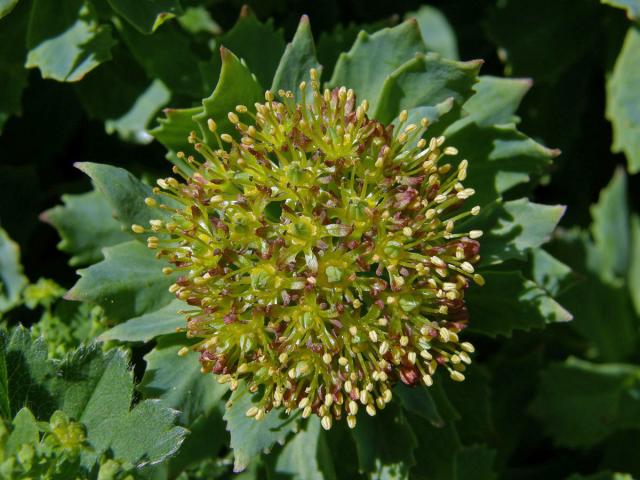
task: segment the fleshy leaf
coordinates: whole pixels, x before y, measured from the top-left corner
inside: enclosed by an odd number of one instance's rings
[[[358,417],[356,428],[351,431],[357,449],[359,469],[363,472],[375,472],[380,478],[408,478],[408,470],[415,462],[414,451],[418,445],[417,439],[412,430],[410,424],[397,403],[391,403],[383,410],[378,412],[375,417],[370,417],[362,411]]]
[[[41,219],[49,223],[57,230],[62,240],[57,245],[58,249],[73,255],[68,263],[72,266],[88,265],[99,261],[103,258],[101,248],[114,245],[128,240],[132,237],[122,229],[121,224],[112,218],[112,209],[100,192],[94,190],[83,194],[62,196],[63,206],[57,206],[48,210],[41,215]]]
[[[109,25],[98,25],[98,16],[92,4],[83,0],[71,0],[59,5],[46,0],[34,0],[27,38],[27,46],[29,50],[25,67],[30,68],[39,67],[43,77],[60,81],[73,82],[78,81],[97,66],[111,58],[111,47],[115,44]]]
[[[200,369],[199,354],[192,351],[184,356],[179,356],[178,352],[184,345],[185,338],[165,337],[159,341],[157,346],[144,357],[147,365],[144,376],[139,388],[147,398],[159,398],[164,406],[181,411],[181,423],[189,425],[201,415],[205,415],[218,406],[223,407],[222,398],[227,391],[226,386],[219,384],[213,374],[202,373]]]
[[[10,12],[17,2],[9,2],[3,6],[0,1],[0,77],[3,83],[0,93],[0,133],[4,124],[9,117],[22,112],[21,100],[22,92],[27,84],[28,73],[24,67],[26,55],[24,48],[26,38],[30,4],[24,1],[9,18],[1,18]]]
[[[275,480],[283,480],[293,478],[301,480],[332,480],[336,478],[334,467],[322,429],[319,418],[314,416],[308,420],[304,429],[300,430],[284,447],[277,457],[269,478]]]
[[[141,32],[148,34],[153,32],[167,20],[183,13],[179,0],[139,0],[135,2],[131,2],[127,0],[107,0],[113,9]]]
[[[116,340],[130,342],[148,342],[158,336],[175,333],[177,328],[184,327],[185,323],[185,316],[177,312],[189,307],[188,305],[177,299],[175,299],[165,306],[157,310],[153,310],[138,317],[132,318],[116,326],[99,336],[100,341]]]
[[[470,447],[463,447],[456,455],[456,480],[496,480],[499,478],[494,469],[494,465],[496,458],[496,451],[484,446],[472,446]]]
[[[109,319],[122,321],[156,310],[169,304],[174,296],[167,290],[172,281],[172,277],[164,275],[161,271],[163,264],[145,245],[134,240],[104,249],[104,260],[78,272],[81,277],[65,297],[70,300],[86,301],[103,307]]]
[[[1,19],[11,13],[17,4],[19,0],[0,0],[0,19]]]
[[[248,466],[253,457],[271,448],[276,443],[283,444],[288,434],[297,429],[298,425],[298,418],[283,415],[277,410],[273,410],[265,415],[260,421],[247,417],[246,412],[253,404],[251,396],[245,385],[241,384],[232,394],[230,400],[231,404],[226,410],[224,416],[231,438],[230,445],[233,450],[234,458],[234,472],[242,471]]]
[[[537,248],[531,251],[532,277],[535,282],[549,292],[551,295],[556,296],[560,294],[573,284],[575,279],[573,274],[571,268],[554,257],[544,250]]]
[[[188,135],[198,127],[193,117],[201,113],[205,110],[201,106],[187,109],[178,109],[168,108],[164,110],[165,117],[158,119],[158,126],[149,132],[158,141],[168,149],[173,152],[181,151],[191,153],[192,147],[188,142]]]
[[[166,199],[153,194],[151,187],[143,183],[130,173],[122,168],[101,164],[86,162],[74,164],[92,179],[96,188],[100,191],[114,212],[114,217],[121,222],[126,229],[130,229],[132,224],[138,224],[148,228],[150,219],[158,218],[159,210],[148,207],[144,202],[145,197],[154,197],[160,202],[167,203]]]
[[[20,302],[20,295],[23,289],[27,285],[28,280],[24,274],[22,265],[20,259],[20,246],[10,238],[4,229],[0,228],[0,314],[9,310],[15,306]]]
[[[523,98],[532,86],[532,81],[528,79],[518,79],[487,76],[480,76],[478,81],[473,88],[476,93],[464,104],[463,109],[466,114],[450,127],[447,131],[448,136],[470,123],[474,123],[482,127],[518,122],[518,118],[515,113]]]
[[[456,146],[460,153],[460,158],[467,158],[469,162],[469,175],[464,184],[477,192],[471,199],[481,205],[487,205],[511,189],[522,184],[534,185],[551,164],[551,159],[560,153],[556,150],[548,149],[516,130],[513,125],[496,125],[488,127],[481,127],[474,123],[466,123],[464,128],[457,129],[461,125],[456,122],[444,132],[448,144]]]
[[[299,86],[301,82],[309,80],[309,69],[314,68],[320,72],[321,67],[316,58],[315,46],[308,18],[305,14],[301,19],[297,30],[291,43],[287,45],[274,76],[271,90],[276,92],[280,89],[289,90],[293,92],[297,101],[299,101],[300,93]],[[311,99],[311,89],[307,88],[307,100]]]
[[[631,428],[640,428],[640,370],[636,365],[614,364],[599,365],[576,359],[570,359],[565,362],[553,365],[543,372],[539,392],[531,407],[533,414],[541,420],[546,430],[558,445],[573,447],[588,447],[594,445],[616,430]]]
[[[52,413],[54,409],[55,402],[45,385],[54,375],[54,367],[48,357],[47,346],[41,339],[33,340],[28,330],[18,326],[8,333],[0,331],[0,343],[3,347],[1,353],[4,357],[8,380],[6,389],[8,399],[3,399],[4,407],[9,406],[11,415],[6,416],[10,417],[24,406],[28,407],[39,417],[46,417]]]
[[[637,315],[640,317],[640,217],[637,215],[631,215],[631,241],[632,249],[630,253],[631,263],[630,261],[628,276],[628,284],[631,297],[634,304]]]
[[[520,272],[496,272],[491,271],[482,273],[487,283],[483,286],[471,288],[464,296],[473,318],[469,329],[493,337],[499,335],[505,335],[510,336],[514,329],[527,330],[534,328],[543,328],[547,323],[564,322],[572,320],[572,315],[547,294],[548,293],[531,281],[524,278]]]
[[[258,80],[265,88],[270,85],[282,54],[285,48],[285,44],[282,31],[274,29],[273,20],[269,20],[265,23],[260,22],[250,9],[245,6],[241,11],[238,21],[220,40],[220,44],[236,54],[245,61],[250,71],[255,74]],[[247,106],[252,106],[253,102],[246,101]]]
[[[194,66],[198,63],[199,59],[191,50],[189,39],[174,25],[168,24],[150,36],[142,34],[127,24],[119,22],[118,30],[131,53],[150,78],[160,80],[171,92],[181,94],[193,99],[200,100],[204,94],[200,74]]]
[[[433,7],[425,5],[415,12],[411,12],[405,15],[405,19],[413,18],[417,21],[425,44],[428,50],[438,53],[447,58],[457,60],[458,56],[457,40],[454,32],[451,26],[441,11]]]
[[[160,462],[177,451],[187,433],[183,428],[174,426],[176,412],[163,406],[156,400],[144,400],[130,410],[133,393],[133,376],[128,367],[128,361],[124,351],[116,349],[104,353],[96,346],[86,348],[82,347],[60,365],[60,374],[56,377],[52,389],[59,395],[63,411],[86,426],[88,440],[94,448],[91,459],[108,449],[112,450],[115,457],[140,465]]]
[[[374,117],[384,123],[390,123],[401,110],[414,108],[420,106],[433,106],[453,97],[454,104],[459,108],[473,93],[472,87],[476,83],[479,70],[483,62],[478,60],[466,62],[444,59],[439,54],[429,53],[425,54],[418,54],[400,66],[387,76],[383,83],[378,102],[370,107]]]
[[[601,0],[601,3],[610,5],[614,7],[626,10],[628,18],[633,21],[638,21],[640,18],[640,0]]]
[[[630,235],[629,226],[629,213],[627,203],[627,183],[626,174],[622,169],[618,169],[610,183],[601,191],[598,203],[591,208],[593,221],[591,229],[596,249],[598,267],[604,280],[613,280],[617,277],[625,277],[629,264]]]
[[[13,430],[6,441],[5,452],[8,455],[14,455],[18,453],[22,444],[28,444],[33,445],[40,441],[40,437],[39,430],[34,416],[29,409],[25,407],[19,410],[12,421]]]
[[[398,398],[403,409],[416,415],[420,416],[431,423],[435,427],[442,427],[445,423],[436,405],[428,388],[422,386],[408,387],[401,383],[394,388],[394,395]]]
[[[117,132],[122,140],[142,144],[149,143],[152,139],[146,131],[146,129],[160,109],[168,103],[171,97],[170,91],[167,88],[160,80],[154,80],[136,100],[129,111],[117,118],[106,120],[105,124],[106,132],[110,134]]]
[[[194,120],[199,124],[202,134],[206,142],[215,145],[216,139],[207,126],[207,122],[210,117],[217,122],[217,132],[235,135],[236,131],[227,117],[228,112],[234,111],[236,105],[241,104],[252,110],[255,102],[263,101],[263,91],[260,85],[244,63],[239,60],[233,53],[225,48],[221,48],[222,67],[218,84],[211,96],[203,100],[204,111],[194,116]]]
[[[359,101],[368,100],[371,112],[376,112],[383,86],[388,76],[405,62],[418,53],[425,53],[426,49],[422,40],[420,31],[415,20],[409,20],[393,28],[385,28],[371,35],[363,31],[359,33],[356,41],[349,52],[341,54],[337,61],[333,75],[329,83],[330,87],[338,87],[343,86],[354,89]]]
[[[572,325],[590,344],[591,353],[606,361],[621,361],[627,359],[635,350],[639,342],[638,319],[634,313],[626,286],[603,281],[599,261],[601,257],[585,231],[573,231],[563,233],[549,245],[551,253],[576,271],[577,281],[570,289],[558,296],[558,300],[575,315],[575,319]]]
[[[565,207],[558,205],[552,206],[533,203],[523,198],[514,201],[500,202],[489,206],[476,217],[465,223],[464,228],[468,227],[483,230],[484,234],[481,241],[481,253],[484,265],[498,264],[510,259],[525,259],[528,252],[548,241],[565,211]]]

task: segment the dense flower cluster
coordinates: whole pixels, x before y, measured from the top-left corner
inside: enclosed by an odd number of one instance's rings
[[[190,140],[204,160],[178,153],[194,170],[181,181],[174,178],[159,179],[155,192],[171,199],[164,203],[149,197],[146,204],[165,210],[163,219],[151,220],[149,229],[134,224],[133,231],[150,233],[147,245],[174,265],[163,270],[168,274],[181,272],[170,290],[194,308],[186,311],[188,336],[200,339],[192,348],[199,351],[203,371],[215,373],[234,390],[242,379],[261,399],[246,414],[259,420],[272,408],[301,409],[304,418],[315,412],[326,429],[343,416],[353,428],[360,407],[372,416],[392,399],[391,386],[399,380],[408,385],[431,384],[437,369],[444,369],[452,379],[460,382],[474,346],[458,339],[468,320],[463,293],[471,282],[484,283],[473,267],[478,262],[481,231],[457,232],[457,222],[480,211],[478,206],[463,210],[462,205],[475,191],[463,186],[469,162],[462,160],[454,168],[445,158],[459,154],[454,146],[445,146],[445,137],[423,139],[429,120],[408,124],[408,112],[401,112],[395,125],[386,126],[367,116],[367,100],[358,105],[353,91],[344,87],[320,91],[317,72],[312,69],[310,82],[300,84],[299,103],[291,91],[265,92],[266,103],[255,105],[255,114],[240,104],[228,116],[238,135],[218,134],[215,121],[209,119],[209,129],[218,141],[215,149],[192,133]]]

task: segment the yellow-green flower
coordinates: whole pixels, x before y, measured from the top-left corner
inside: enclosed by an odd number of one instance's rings
[[[135,232],[151,231],[147,245],[173,265],[163,271],[181,274],[170,290],[193,308],[185,312],[187,336],[199,339],[191,348],[199,350],[203,372],[212,372],[234,389],[242,379],[262,399],[246,413],[259,420],[272,408],[301,409],[303,418],[316,413],[326,429],[343,416],[353,428],[359,408],[373,416],[391,400],[394,382],[431,385],[436,371],[443,368],[453,380],[460,381],[474,347],[458,337],[469,321],[463,294],[472,281],[481,285],[484,279],[473,271],[479,259],[479,231],[459,232],[457,222],[479,212],[479,207],[466,205],[474,190],[463,186],[469,162],[462,160],[455,169],[446,159],[459,153],[443,136],[427,139],[427,118],[413,124],[404,110],[394,125],[384,125],[367,117],[367,100],[358,105],[353,91],[345,87],[320,91],[317,72],[311,69],[310,83],[301,83],[302,100],[296,104],[293,92],[265,92],[265,103],[255,105],[255,114],[240,104],[228,116],[238,135],[217,134],[215,121],[208,121],[217,141],[217,146],[207,145],[192,132],[190,139],[202,160],[178,153],[194,170],[179,179],[161,178],[155,191],[170,198],[164,205],[149,197],[146,203],[170,213],[161,220],[152,220],[148,229],[134,224]]]

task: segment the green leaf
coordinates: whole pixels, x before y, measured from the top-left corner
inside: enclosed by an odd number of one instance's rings
[[[578,279],[574,286],[558,296],[558,300],[574,314],[575,319],[572,325],[589,343],[591,354],[605,361],[621,361],[633,354],[639,342],[638,319],[633,310],[627,289],[624,285],[607,283],[602,280],[599,260],[601,257],[585,232],[575,230],[561,234],[550,246],[550,251],[575,271]]]
[[[167,20],[183,13],[179,0],[139,0],[135,2],[131,2],[126,0],[107,0],[113,9],[136,28],[143,33],[149,34],[153,32]]]
[[[457,454],[461,447],[455,426],[450,422],[442,428],[436,428],[421,418],[413,415],[408,418],[420,448],[416,457],[416,464],[411,470],[411,479],[424,480],[457,480],[456,468],[456,460]]]
[[[357,449],[359,469],[363,472],[375,472],[376,478],[408,478],[408,470],[415,462],[414,451],[419,444],[410,424],[397,403],[392,402],[383,410],[378,412],[374,418],[361,411],[358,416],[356,428],[351,431]]]
[[[163,264],[146,246],[136,241],[129,241],[104,249],[105,259],[101,262],[79,271],[81,278],[66,295],[65,299],[89,302],[103,307],[109,319],[121,321],[140,316],[145,313],[154,311],[169,304],[174,297],[167,290],[172,281],[172,277],[168,277],[161,272]]]
[[[430,6],[422,6],[419,10],[405,14],[405,20],[413,18],[417,21],[424,42],[428,50],[438,53],[447,58],[458,60],[458,52],[456,36],[450,24],[440,10]]]
[[[494,465],[497,452],[485,446],[473,446],[469,447],[463,447],[456,455],[456,480],[496,480],[499,478],[494,469]]]
[[[636,21],[640,19],[640,0],[601,0],[601,3],[610,5],[614,7],[626,10],[627,16],[629,20]]]
[[[0,133],[4,124],[9,117],[22,112],[21,99],[23,91],[27,84],[28,73],[24,67],[26,56],[25,47],[30,4],[23,2],[9,18],[1,19],[10,12],[17,2],[12,0],[4,4],[0,0],[0,76],[3,80],[3,85],[0,91]]]
[[[10,399],[9,380],[7,367],[6,348],[5,344],[6,338],[5,334],[0,334],[0,418],[11,418],[11,412]]]
[[[465,373],[465,382],[459,382],[445,381],[441,383],[446,394],[446,399],[450,402],[462,421],[456,424],[461,441],[465,444],[481,443],[497,435],[493,423],[492,396],[491,382],[492,378],[490,370],[479,364],[473,363]]]
[[[585,476],[576,474],[570,476],[567,480],[634,480],[633,476],[629,474],[617,473],[603,472],[599,473]]]
[[[115,44],[109,25],[98,25],[98,15],[91,3],[81,0],[70,0],[58,5],[45,0],[34,0],[27,38],[27,47],[29,51],[25,67],[30,68],[38,67],[43,77],[60,81],[71,82],[79,81],[88,73],[103,62],[111,59],[111,48]]]
[[[538,395],[531,406],[532,413],[541,420],[546,430],[558,445],[573,447],[588,447],[596,444],[615,431],[623,429],[640,427],[640,368],[634,365],[614,364],[598,365],[576,359],[570,359],[563,363],[554,364],[542,373],[540,389]]]
[[[178,22],[183,29],[192,34],[205,33],[207,34],[218,35],[222,33],[221,27],[213,19],[210,14],[204,6],[199,6],[195,7],[188,7],[184,10],[184,14],[178,18]]]
[[[103,257],[101,252],[102,248],[114,245],[130,239],[130,235],[123,231],[121,224],[112,218],[112,210],[102,194],[97,189],[83,194],[62,196],[63,206],[57,206],[44,212],[39,218],[49,223],[57,230],[62,240],[57,245],[59,250],[72,255],[68,263],[72,266],[88,265],[100,261]]]
[[[301,19],[293,39],[287,46],[274,75],[271,90],[276,92],[280,89],[288,90],[293,92],[297,101],[300,101],[300,93],[299,86],[302,81],[309,81],[309,69],[316,68],[320,74],[322,68],[316,58],[315,46],[308,18],[305,14]],[[306,92],[308,102],[311,97],[311,89],[308,85]]]
[[[24,275],[22,265],[20,259],[20,246],[10,238],[4,229],[0,228],[0,314],[8,311],[20,303],[20,296],[23,289],[28,283],[28,278]]]
[[[393,28],[385,28],[371,35],[361,31],[350,51],[346,53],[342,53],[338,59],[329,86],[333,88],[343,86],[354,89],[359,101],[367,99],[370,106],[370,112],[377,112],[379,100],[383,86],[388,76],[404,63],[418,53],[425,53],[426,49],[422,40],[420,31],[415,20],[409,20]]]
[[[245,61],[250,71],[254,73],[261,85],[266,86],[271,85],[273,77],[285,47],[285,42],[281,30],[274,30],[273,19],[264,23],[260,22],[250,9],[245,6],[241,11],[238,20],[231,30],[221,37],[220,44],[236,54]],[[247,102],[247,106],[252,106],[253,102]]]
[[[276,480],[294,479],[301,480],[332,480],[336,478],[333,462],[328,451],[328,446],[321,427],[320,420],[316,415],[307,421],[305,428],[296,433],[286,444],[275,460],[272,473],[270,471],[269,479]]]
[[[442,427],[445,423],[428,388],[423,386],[408,387],[401,383],[394,388],[394,395],[399,401],[403,409],[416,415],[420,416],[431,423],[435,427]]]
[[[533,282],[524,278],[520,272],[506,272],[488,271],[482,273],[486,282],[484,286],[470,288],[465,295],[466,300],[471,316],[470,330],[493,337],[499,335],[510,336],[514,329],[527,330],[534,328],[543,328],[547,323],[564,322],[572,320],[572,315],[548,295],[549,294]]]
[[[575,278],[570,267],[555,258],[544,250],[538,248],[531,250],[532,279],[540,286],[547,290],[551,295],[556,296],[562,293],[574,283]]]
[[[211,96],[203,100],[204,110],[193,117],[200,127],[202,135],[207,143],[214,145],[216,140],[214,136],[209,130],[207,124],[208,118],[216,120],[218,132],[235,135],[236,130],[227,117],[228,112],[233,111],[236,105],[241,104],[252,110],[255,102],[263,101],[263,91],[260,85],[244,63],[239,60],[232,52],[223,47],[221,49],[222,67],[219,81]]]
[[[161,335],[165,335],[175,333],[177,328],[181,328],[185,326],[186,321],[184,316],[178,312],[188,307],[188,305],[178,299],[174,299],[165,306],[159,309],[131,319],[114,327],[99,336],[99,341],[106,341],[115,340],[129,342],[148,342]]]
[[[298,419],[283,414],[279,411],[273,410],[267,414],[259,421],[246,416],[247,410],[254,405],[251,396],[243,382],[232,394],[230,400],[231,405],[226,409],[224,416],[231,438],[230,443],[234,457],[234,472],[242,471],[248,466],[253,457],[272,447],[276,443],[284,444],[285,440],[290,433],[298,429]]]
[[[168,103],[171,97],[170,91],[167,88],[160,80],[154,80],[148,87],[136,100],[125,114],[115,119],[107,119],[105,123],[105,128],[108,134],[117,133],[122,140],[130,142],[143,144],[148,143],[152,140],[151,136],[146,132],[146,129],[160,109]]]
[[[163,110],[165,118],[158,118],[158,126],[149,132],[158,141],[168,149],[173,152],[183,151],[190,154],[193,150],[193,146],[188,143],[188,137],[190,133],[199,127],[193,118],[204,111],[204,107],[194,107],[187,109],[179,109],[167,108]]]
[[[35,418],[29,409],[25,407],[17,412],[12,422],[13,430],[6,442],[4,453],[9,456],[18,454],[21,446],[25,444],[35,446],[40,440],[39,430]]]
[[[62,363],[52,388],[59,396],[63,411],[86,426],[88,440],[95,449],[89,457],[91,461],[110,448],[115,457],[139,465],[160,462],[176,452],[184,439],[186,432],[183,428],[174,426],[176,412],[161,405],[159,400],[145,400],[130,410],[133,393],[133,373],[129,370],[127,357],[124,351],[117,349],[104,353],[96,346],[86,348],[82,347]]]
[[[74,165],[92,179],[95,186],[105,198],[113,210],[114,217],[122,223],[128,231],[133,223],[148,227],[150,219],[162,218],[165,214],[160,209],[148,207],[144,201],[145,197],[153,197],[160,203],[168,203],[165,198],[152,193],[152,188],[143,183],[130,173],[122,168],[101,164],[86,162],[81,162]]]
[[[533,203],[523,198],[514,201],[500,202],[489,206],[476,217],[465,223],[460,229],[472,228],[483,230],[484,234],[481,240],[481,252],[483,265],[498,264],[510,259],[525,259],[528,253],[548,241],[565,211],[565,207],[558,205],[551,206]]]
[[[591,226],[591,230],[595,243],[598,267],[604,280],[612,281],[617,277],[625,277],[629,266],[630,233],[629,228],[629,213],[627,203],[627,183],[626,174],[622,169],[618,169],[610,183],[601,191],[598,203],[591,208],[593,222]]]
[[[6,402],[10,407],[12,413],[8,417],[12,416],[23,407],[28,407],[40,418],[47,418],[55,409],[55,401],[45,385],[54,375],[54,366],[48,358],[47,345],[40,339],[33,340],[28,330],[19,326],[8,332],[0,332],[0,342],[3,346],[2,352],[4,356],[8,381],[8,401],[2,401],[6,408]]]
[[[498,124],[517,123],[520,119],[514,115],[522,100],[533,84],[530,79],[517,79],[488,76],[480,76],[478,81],[473,88],[476,93],[463,105],[463,109],[466,114],[447,130],[447,135],[451,135],[470,123],[474,123],[481,127],[488,127]]]
[[[429,53],[425,54],[417,54],[392,72],[385,79],[381,89],[378,102],[370,107],[374,117],[384,123],[390,123],[401,110],[414,108],[420,106],[434,106],[452,97],[457,110],[473,93],[473,86],[477,81],[477,75],[483,62],[477,60],[466,62],[444,59],[439,54]]]
[[[480,127],[476,123],[466,122],[463,118],[464,128],[457,121],[444,132],[448,144],[455,146],[460,152],[460,158],[467,158],[469,162],[469,174],[464,186],[474,189],[476,193],[471,200],[480,205],[487,205],[515,187],[525,184],[532,188],[551,165],[551,159],[558,155],[559,151],[546,148],[520,132],[512,125],[496,125],[488,127]]]
[[[19,0],[0,0],[0,19],[1,19],[11,13],[17,4]]]
[[[182,335],[181,338],[166,337],[160,340],[155,348],[144,357],[147,365],[144,376],[140,385],[140,389],[146,397],[160,399],[163,406],[175,409],[181,412],[181,424],[189,425],[200,416],[208,414],[211,410],[219,406],[223,407],[222,398],[227,392],[226,386],[219,384],[212,373],[205,374],[200,371],[199,353],[191,351],[186,356],[179,356],[178,352],[184,345],[185,340]]]
[[[630,252],[630,262],[628,274],[628,283],[630,294],[637,314],[640,318],[640,217],[634,213],[631,217],[630,227],[631,229],[631,244],[632,248]]]
[[[125,23],[119,22],[116,25],[121,36],[136,61],[142,66],[149,78],[160,80],[171,92],[181,94],[195,100],[200,100],[204,94],[200,73],[194,66],[198,63],[199,59],[192,51],[189,40],[175,25],[167,25],[150,36],[142,34]]]

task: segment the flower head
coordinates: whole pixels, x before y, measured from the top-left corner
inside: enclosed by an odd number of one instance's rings
[[[190,348],[199,351],[203,372],[213,372],[234,390],[241,379],[261,398],[246,414],[259,420],[272,408],[301,409],[304,418],[315,412],[325,428],[344,416],[352,428],[359,408],[372,415],[391,400],[393,383],[432,385],[435,370],[444,369],[453,380],[461,381],[474,346],[458,339],[468,320],[463,293],[471,282],[484,283],[473,267],[478,261],[480,231],[458,232],[457,222],[478,212],[480,207],[462,208],[474,191],[463,186],[469,162],[462,160],[454,168],[446,159],[459,153],[441,137],[423,139],[429,121],[408,124],[408,112],[401,112],[395,125],[385,125],[367,116],[367,100],[358,105],[353,91],[344,87],[320,91],[317,72],[312,69],[310,82],[300,84],[299,103],[292,92],[265,92],[265,103],[255,105],[255,114],[242,104],[227,115],[238,135],[218,134],[213,119],[208,124],[218,141],[216,149],[191,134],[190,140],[204,160],[178,153],[194,170],[181,181],[174,178],[159,179],[155,192],[171,199],[162,206],[152,197],[146,203],[169,213],[163,220],[152,220],[147,245],[172,264],[165,273],[181,272],[170,290],[193,308],[185,312],[187,335],[200,340]],[[147,231],[141,226],[133,225],[134,232]]]

